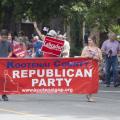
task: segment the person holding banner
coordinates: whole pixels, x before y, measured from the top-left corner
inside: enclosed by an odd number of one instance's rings
[[[93,59],[98,60],[99,63],[102,59],[102,53],[100,49],[96,46],[96,36],[94,35],[90,35],[88,38],[88,45],[86,46],[85,47],[82,52],[81,56],[84,57],[90,58]],[[93,95],[92,94],[88,94],[87,96],[88,102],[93,102],[96,100],[93,99]]]
[[[11,57],[12,55],[12,51],[11,44],[8,40],[8,34],[7,30],[3,29],[4,30],[1,30],[0,36],[1,34],[0,47],[0,57],[2,58],[3,56],[3,58],[7,57]],[[8,99],[7,95],[3,94],[5,95],[2,95],[2,98],[4,101],[8,101]]]
[[[25,44],[24,43],[20,43],[15,41],[12,42],[12,47],[13,51],[12,52],[15,57],[20,58],[24,58],[26,55],[26,49],[27,51]]]

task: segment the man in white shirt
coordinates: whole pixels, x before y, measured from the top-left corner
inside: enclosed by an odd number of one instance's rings
[[[68,41],[65,39],[67,39],[66,35],[60,35],[62,34],[58,35],[58,37],[56,38],[63,40],[64,40],[64,44],[63,49],[61,55],[63,58],[68,58],[70,55],[70,45]]]

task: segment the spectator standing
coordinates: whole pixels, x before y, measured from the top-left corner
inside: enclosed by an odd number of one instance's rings
[[[117,72],[118,60],[117,56],[120,50],[120,44],[116,39],[116,34],[111,32],[111,33],[108,34],[108,40],[104,41],[103,45],[102,43],[102,47],[101,49],[103,53],[105,56],[105,69],[106,75],[105,73],[106,79],[106,87],[110,87],[110,74],[112,68],[113,75],[114,81],[113,79],[114,83],[114,87],[118,87],[120,84],[120,82],[117,77],[118,73]]]
[[[26,47],[29,43],[30,45],[30,42],[28,38],[23,31],[21,31],[18,33],[18,37],[15,38],[17,42],[22,43],[20,44],[25,44]]]
[[[36,57],[43,57],[43,52],[41,50],[43,43],[44,42],[40,40],[38,36],[36,36],[33,38],[37,40],[33,43],[33,56]]]
[[[53,37],[51,38],[56,38],[57,36],[57,34],[55,30],[50,30],[47,34],[47,35],[42,34],[40,30],[38,29],[37,24],[36,22],[32,23],[34,24],[34,27],[38,34],[42,41],[43,40],[44,41],[46,36]],[[57,56],[52,54],[46,53],[45,54],[44,52],[43,57],[55,57]]]

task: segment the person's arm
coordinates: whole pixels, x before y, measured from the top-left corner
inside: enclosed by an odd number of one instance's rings
[[[63,57],[69,57],[69,51],[68,50],[64,50],[62,53]]]
[[[27,49],[26,45],[24,44],[26,43],[22,43],[23,45],[23,50],[26,51]]]
[[[32,52],[32,56],[34,59],[35,55],[35,49],[33,47]]]
[[[89,56],[87,51],[88,49],[87,45],[82,51],[81,56],[82,57],[92,58],[90,55]]]
[[[43,40],[45,39],[45,37],[40,31],[37,26],[37,23],[35,22],[33,22],[34,27],[40,38]]]
[[[8,56],[9,57],[7,58],[12,57],[12,53],[14,52],[10,52]]]
[[[120,44],[119,42],[118,49],[118,56],[120,56]]]
[[[9,43],[8,53],[9,51],[8,58],[11,57],[12,57],[13,51],[13,46],[10,44]]]
[[[102,52],[99,48],[99,59],[101,62],[103,58],[102,53]]]
[[[81,55],[81,57],[85,57],[86,53],[86,48],[83,48]]]
[[[70,45],[68,41],[65,41],[62,53],[63,57],[69,57],[70,49]]]
[[[104,55],[105,54],[106,48],[106,42],[103,42],[101,49],[101,51]]]
[[[98,47],[98,55],[92,58],[97,60],[99,61],[102,61],[102,52]]]

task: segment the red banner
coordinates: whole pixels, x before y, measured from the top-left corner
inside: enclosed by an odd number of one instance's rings
[[[25,57],[26,53],[25,47],[23,43],[15,42],[13,44],[13,52],[15,56],[21,58]]]
[[[43,58],[35,59],[18,59],[13,58],[9,59],[0,59],[0,94],[43,94],[47,93],[50,94],[54,93],[58,94],[62,93],[71,94],[81,94],[96,93],[98,90],[98,65],[97,61],[91,59],[81,58],[51,58],[47,59]]]
[[[62,50],[64,45],[64,41],[63,40],[59,40],[54,38],[49,37],[45,37],[44,44],[41,50],[46,53],[49,54],[51,54],[55,56],[60,56]]]

